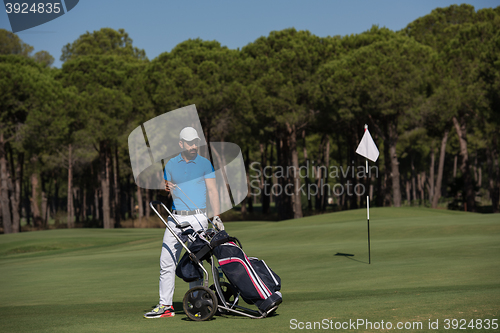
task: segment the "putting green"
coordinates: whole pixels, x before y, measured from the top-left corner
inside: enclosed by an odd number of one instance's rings
[[[237,316],[217,317],[207,322],[190,322],[182,311],[182,298],[187,289],[187,284],[178,279],[174,298],[176,313],[174,318],[147,320],[141,316],[158,302],[159,255],[163,230],[159,229],[123,229],[113,230],[91,229],[55,230],[0,236],[0,332],[140,332],[165,330],[171,332],[278,332],[311,328],[341,331],[378,332],[390,331],[415,331],[451,332],[454,326],[476,332],[494,332],[500,318],[500,215],[485,215],[419,208],[373,208],[370,213],[372,263],[368,264],[366,210],[349,211],[279,222],[237,222],[225,224],[229,233],[239,238],[247,254],[261,258],[282,278],[283,303],[273,317],[257,320]],[[334,256],[336,252],[353,253],[353,257]]]

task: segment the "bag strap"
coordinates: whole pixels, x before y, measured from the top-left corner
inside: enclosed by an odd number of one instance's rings
[[[204,258],[208,253],[212,251],[212,249],[210,245],[208,244],[206,244],[202,249],[195,254],[195,257],[199,260],[201,261],[202,260],[207,258]]]
[[[237,242],[239,247],[242,249],[242,246],[240,242],[236,237],[231,237],[230,235],[230,241],[234,241],[232,242],[236,241]]]
[[[214,242],[211,242],[210,247],[213,249],[218,246],[229,242],[237,242],[238,246],[242,249],[242,247],[241,243],[236,237],[228,236],[228,237],[223,239],[219,239]]]
[[[210,243],[210,247],[213,249],[218,246],[225,243],[230,242],[237,242],[237,243],[242,250],[242,246],[240,241],[235,237],[229,236],[226,231],[221,231],[213,237]]]

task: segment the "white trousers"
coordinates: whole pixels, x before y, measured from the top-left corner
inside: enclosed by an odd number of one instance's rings
[[[183,247],[172,234],[168,229],[165,229],[162,246],[160,260],[159,296],[159,303],[165,305],[172,305],[173,296],[175,287],[175,270],[181,254]],[[176,219],[181,223],[186,221],[190,223],[192,228],[196,231],[203,229],[205,231],[208,227],[208,222],[204,214],[200,214],[185,216],[175,215]],[[179,237],[184,243],[188,240],[187,236],[182,236],[181,234],[183,230],[175,227],[175,224],[170,216],[167,222],[171,228]],[[203,279],[189,283],[190,288],[203,284]],[[188,241],[188,246],[191,244]]]

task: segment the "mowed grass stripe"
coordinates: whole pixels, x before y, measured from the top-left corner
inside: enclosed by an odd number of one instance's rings
[[[225,224],[229,233],[239,238],[247,254],[264,259],[282,278],[284,301],[275,317],[258,320],[229,316],[202,323],[191,323],[182,312],[182,298],[187,289],[187,284],[178,279],[174,298],[177,316],[169,319],[147,320],[142,318],[142,314],[156,304],[158,297],[159,256],[163,229],[131,229],[109,230],[89,229],[57,230],[0,236],[0,328],[2,332],[134,332],[157,330],[214,332],[218,331],[255,332],[260,330],[273,332],[290,331],[290,319],[306,322],[326,319],[338,321],[361,318],[373,320],[410,321],[452,318],[499,318],[500,300],[500,220],[497,215],[482,215],[449,211],[414,208],[371,208],[372,264],[368,265],[366,230],[366,213],[363,209],[278,222],[239,222]],[[335,256],[336,252],[353,253],[351,258]]]

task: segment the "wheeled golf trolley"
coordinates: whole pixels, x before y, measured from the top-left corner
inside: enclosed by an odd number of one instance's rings
[[[242,250],[240,242],[235,238],[230,236],[224,231],[219,231],[210,219],[214,229],[202,230],[195,232],[187,221],[180,223],[167,207],[161,201],[151,201],[150,206],[172,234],[184,248],[186,252],[177,265],[176,274],[188,283],[203,278],[203,285],[194,287],[187,291],[183,300],[183,310],[190,319],[197,321],[203,321],[211,319],[216,313],[223,314],[233,313],[257,319],[266,317],[275,311],[282,301],[280,290],[281,286],[281,279],[263,261],[256,258],[248,258]],[[189,248],[156,209],[155,205],[162,206],[174,222],[175,227],[182,230],[181,235],[187,237],[190,243]],[[209,274],[203,266],[203,261],[210,263],[213,283],[209,288]],[[238,305],[241,298],[247,303],[256,305],[258,310],[249,309]]]

